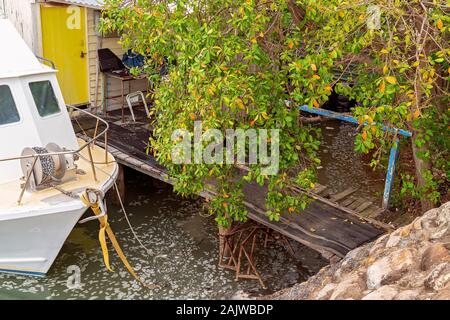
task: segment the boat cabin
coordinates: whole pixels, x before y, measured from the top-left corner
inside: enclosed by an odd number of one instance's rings
[[[0,49],[0,159],[20,156],[22,151],[26,147],[44,146],[52,142],[69,150],[78,150],[78,144],[66,107],[56,76],[57,71],[39,62],[9,20],[0,18],[0,34],[2,34],[3,45]],[[23,176],[19,160],[15,161],[0,161],[0,183],[16,180]]]

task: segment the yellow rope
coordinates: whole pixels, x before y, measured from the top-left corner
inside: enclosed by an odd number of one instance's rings
[[[128,271],[138,282],[147,287],[143,282],[138,276],[124,254],[110,226],[108,222],[108,217],[106,213],[105,215],[98,218],[100,225],[99,235],[99,239],[103,255],[103,259],[106,267],[110,272],[114,272],[113,271],[110,264],[109,254],[106,239],[106,234],[107,234],[116,252]],[[99,202],[92,204],[86,190],[80,196],[81,201],[87,206],[90,206],[92,210],[96,216],[100,216],[102,212],[98,203]]]

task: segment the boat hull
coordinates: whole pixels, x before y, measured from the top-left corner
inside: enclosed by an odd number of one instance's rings
[[[0,272],[5,272],[38,276],[44,276],[50,268],[70,233],[87,208],[80,203],[79,208],[59,208],[53,212],[48,210],[41,212],[36,212],[31,216],[8,220],[1,221],[0,226]]]
[[[18,197],[22,190],[19,180],[4,184],[0,184],[0,272],[4,272],[37,276],[44,276],[49,270],[70,233],[78,221],[88,208],[78,196],[88,188],[100,190],[104,195],[113,186],[118,174],[118,165],[111,154],[108,154],[108,162],[102,163],[105,159],[105,150],[98,146],[84,148],[80,153],[80,158],[77,163],[80,172],[85,172],[77,175],[76,179],[71,179],[55,188],[48,188],[38,191],[24,193],[19,205],[17,201]],[[96,176],[91,172],[92,166],[88,159],[88,148],[96,165]],[[79,140],[79,146],[83,145],[85,141]]]

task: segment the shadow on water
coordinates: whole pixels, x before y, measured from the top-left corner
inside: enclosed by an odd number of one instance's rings
[[[100,248],[98,242],[98,223],[94,221],[83,225],[77,225],[69,237],[48,275],[44,278],[33,278],[21,276],[0,274],[0,299],[152,299],[211,298],[222,299],[267,294],[305,280],[308,276],[317,272],[325,263],[318,253],[300,245],[293,243],[296,254],[294,258],[282,247],[273,243],[267,250],[259,249],[255,261],[269,289],[263,291],[257,281],[249,280],[234,281],[234,272],[218,268],[218,246],[217,227],[213,217],[205,217],[202,201],[198,199],[183,199],[173,193],[171,187],[161,186],[157,187],[150,178],[127,169],[127,187],[126,206],[131,223],[141,240],[152,251],[148,255],[132,235],[122,211],[112,205],[109,210],[109,221],[127,257],[143,280],[147,283],[158,284],[160,288],[149,290],[141,287],[127,272],[110,246],[110,254],[115,272],[110,274],[104,267]],[[72,272],[68,271],[70,265],[80,269],[81,288],[70,288]]]

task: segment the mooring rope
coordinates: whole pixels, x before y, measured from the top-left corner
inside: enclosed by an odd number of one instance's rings
[[[148,255],[152,255],[152,253],[153,251],[145,246],[138,236],[133,227],[130,221],[127,213],[123,204],[118,187],[116,182],[114,182],[114,187],[116,191],[119,201],[121,208],[124,214],[124,216],[131,231],[134,237],[138,242],[143,249],[145,249]]]
[[[129,262],[119,244],[114,234],[108,221],[108,215],[101,208],[100,204],[102,200],[99,194],[103,192],[95,189],[86,189],[80,196],[80,200],[87,206],[91,208],[98,220],[100,224],[99,237],[101,248],[103,255],[103,259],[106,267],[108,271],[113,272],[113,269],[111,268],[109,254],[106,239],[106,235],[107,235],[112,244],[114,249],[122,262],[130,274],[143,286],[149,289],[153,289],[157,287],[156,285],[147,285],[138,275],[132,266]],[[97,198],[96,202],[92,202],[88,194],[89,192],[93,192],[97,194]]]
[[[148,289],[153,289],[158,288],[161,286],[153,284],[149,285],[143,282],[141,278],[136,273],[134,269],[126,258],[111,229],[107,220],[107,214],[103,217],[98,217],[101,227],[99,237],[106,267],[110,271],[112,271],[109,262],[109,256],[106,244],[105,233],[107,233],[117,254],[131,275],[144,287]],[[100,215],[100,213],[98,205],[91,205],[85,191],[78,196],[72,192],[67,191],[60,187],[54,184],[50,184],[54,189],[69,197],[76,199],[80,199],[83,203],[91,207],[96,216]],[[126,219],[128,225],[135,239],[137,240],[141,247],[145,249],[148,255],[151,255],[152,250],[147,248],[140,239],[132,226],[120,195],[116,181],[114,181],[114,187],[116,190],[120,205]],[[113,176],[101,168],[94,166],[109,177]],[[89,163],[90,161],[80,154],[81,159],[82,158]]]
[[[122,211],[129,227],[134,237],[141,247],[145,250],[148,255],[152,255],[153,250],[146,247],[141,240],[137,234],[135,230],[130,221],[129,216],[126,210],[121,197],[120,194],[116,181],[114,181],[114,188],[116,191]],[[111,178],[112,178],[112,175],[111,175],[107,172],[101,168],[100,168],[96,166],[94,167],[99,170]],[[80,157],[84,159],[85,161],[90,162],[90,160],[86,158],[82,155],[80,153]],[[106,162],[94,162],[94,166],[96,164],[106,164]],[[111,161],[107,163],[113,163],[116,161]]]

